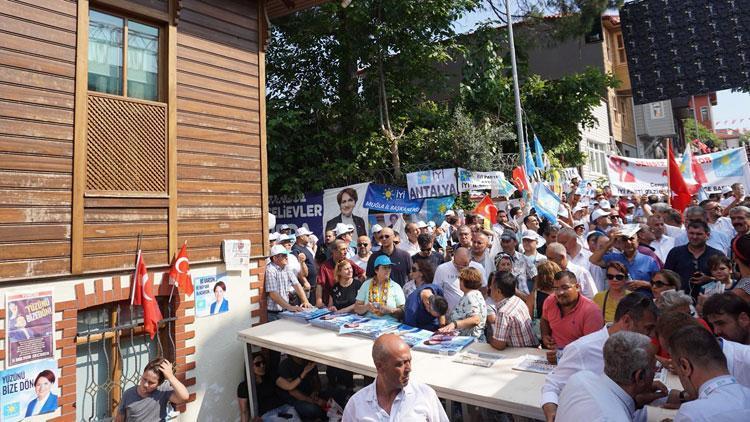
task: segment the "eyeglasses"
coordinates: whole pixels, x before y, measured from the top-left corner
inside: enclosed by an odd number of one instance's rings
[[[369,243],[357,243],[357,246],[360,247],[365,247],[369,246]]]
[[[265,362],[261,361],[255,361],[254,364],[255,367],[258,367],[265,366]]]
[[[619,281],[625,280],[626,278],[626,276],[622,274],[611,274],[607,273],[606,276],[609,280],[615,279]]]

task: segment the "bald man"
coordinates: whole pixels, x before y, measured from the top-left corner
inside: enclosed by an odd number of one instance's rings
[[[454,251],[453,260],[442,264],[436,269],[433,280],[433,284],[441,288],[444,293],[444,297],[448,303],[449,309],[447,315],[451,315],[450,314],[463,296],[463,292],[460,288],[459,274],[461,270],[467,267],[474,267],[482,273],[482,288],[486,289],[487,283],[487,277],[482,265],[471,260],[470,250],[463,247],[459,247]]]
[[[343,422],[364,421],[381,421],[385,420],[400,421],[448,421],[447,416],[434,390],[425,384],[409,380],[411,369],[411,355],[409,346],[398,336],[394,334],[386,334],[379,337],[375,342],[372,349],[372,356],[377,372],[377,376],[374,382],[363,388],[351,397],[345,408],[343,415]]]

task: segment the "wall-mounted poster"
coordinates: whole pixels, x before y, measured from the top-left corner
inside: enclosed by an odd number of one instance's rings
[[[58,370],[56,361],[52,359],[47,359],[5,370],[0,373],[0,408],[1,420],[5,422],[15,422],[30,417],[54,412],[58,406],[59,389],[58,382]]]
[[[251,243],[250,240],[223,240],[223,254],[225,265],[227,271],[240,271],[249,268],[250,260]]]
[[[368,211],[364,206],[365,199],[369,182],[337,188],[324,190],[323,199],[323,218],[325,230],[334,230],[339,223],[349,224],[355,227],[356,234],[353,238],[363,235],[368,235],[368,228],[366,222]]]
[[[226,273],[223,274],[206,276],[194,278],[195,294],[195,311],[196,317],[204,317],[227,312],[229,311],[229,304],[227,298],[227,290]]]
[[[52,291],[39,291],[41,292],[10,294],[6,294],[6,336],[7,366],[10,367],[42,359],[54,358],[54,308]]]

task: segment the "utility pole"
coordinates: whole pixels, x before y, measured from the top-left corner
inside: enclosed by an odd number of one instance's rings
[[[518,79],[516,58],[514,40],[512,20],[509,4],[509,0],[504,0],[507,19],[507,24],[509,41],[513,82],[515,102],[517,136],[518,138],[521,166],[525,165],[525,150],[524,135],[522,119],[522,110],[521,105],[519,83]]]

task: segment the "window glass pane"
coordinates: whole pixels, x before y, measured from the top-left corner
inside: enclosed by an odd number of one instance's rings
[[[94,91],[122,95],[122,74],[123,36],[124,20],[119,18],[96,11],[90,10],[88,61],[88,89]]]
[[[158,28],[128,20],[127,84],[127,95],[131,97],[154,101],[158,100],[158,76],[159,32]]]

